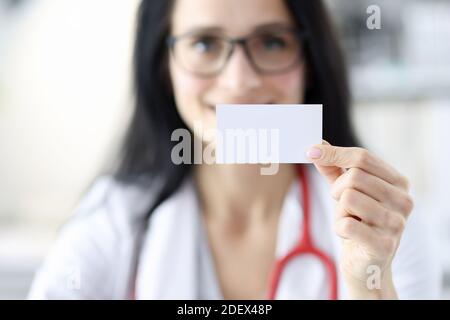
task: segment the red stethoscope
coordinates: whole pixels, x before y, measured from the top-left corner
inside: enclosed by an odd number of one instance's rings
[[[328,296],[330,300],[337,300],[337,273],[335,264],[331,258],[315,246],[311,238],[310,229],[310,214],[309,189],[304,167],[303,165],[297,165],[298,176],[301,187],[301,196],[303,207],[303,222],[301,228],[301,234],[298,242],[287,254],[275,261],[275,263],[269,278],[268,299],[273,299],[275,298],[282,272],[286,265],[294,259],[304,255],[308,255],[313,256],[321,262],[325,269],[328,278],[329,286],[329,294]]]

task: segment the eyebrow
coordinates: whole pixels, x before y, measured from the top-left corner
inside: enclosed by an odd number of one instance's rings
[[[276,28],[292,28],[295,26],[291,23],[287,22],[269,22],[271,23],[266,23],[260,24],[252,28],[249,33],[250,34],[257,32],[269,30]],[[190,28],[189,27],[188,31],[181,33],[184,34],[192,34],[205,32],[218,33],[225,34],[224,29],[224,28],[217,26],[198,26]]]

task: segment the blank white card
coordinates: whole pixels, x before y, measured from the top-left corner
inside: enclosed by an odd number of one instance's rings
[[[322,140],[322,104],[286,104],[276,105],[272,104],[266,105],[231,105],[221,104],[216,106],[217,131],[216,136],[216,162],[221,164],[230,163],[310,163],[306,156],[306,151],[312,144],[320,144]]]

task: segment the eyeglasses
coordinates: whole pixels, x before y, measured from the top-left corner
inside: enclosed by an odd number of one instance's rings
[[[221,35],[214,34],[210,32],[192,32],[176,36],[172,36],[168,37],[167,42],[175,61],[184,69],[196,75],[205,77],[218,75],[223,70],[230,58],[236,46],[241,44],[249,61],[256,71],[262,74],[271,74],[282,73],[288,71],[294,67],[301,61],[303,53],[303,44],[306,34],[296,29],[290,28],[273,28],[275,29],[260,31],[252,34],[247,37],[237,38],[231,38]]]

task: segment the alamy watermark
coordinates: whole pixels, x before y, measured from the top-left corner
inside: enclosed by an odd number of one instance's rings
[[[78,266],[72,266],[67,268],[66,273],[66,288],[69,290],[73,291],[77,291],[81,290],[81,268]]]
[[[369,265],[366,270],[366,273],[369,274],[369,275],[366,281],[366,285],[369,290],[381,289],[381,269],[379,266],[375,265]]]
[[[377,5],[371,5],[367,7],[366,13],[369,14],[369,15],[366,21],[366,25],[369,30],[380,30],[381,28],[381,8]]]
[[[242,164],[246,163],[251,164],[258,164],[269,165],[266,167],[261,167],[260,171],[262,175],[273,175],[277,173],[279,168],[279,129],[244,129],[240,128],[228,129],[222,131],[215,129],[204,130],[198,122],[194,127],[194,135],[189,130],[182,128],[177,129],[172,132],[171,141],[179,142],[172,148],[171,155],[171,162],[177,165],[184,164],[216,164],[235,163]]]

